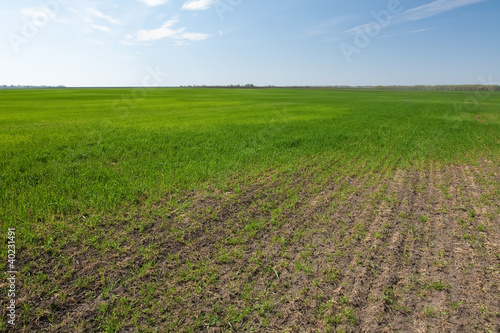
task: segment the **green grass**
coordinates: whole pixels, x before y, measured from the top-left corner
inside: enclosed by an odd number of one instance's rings
[[[434,317],[436,308],[412,307],[408,300],[435,297],[462,290],[449,275],[429,276],[403,289],[396,283],[363,291],[364,284],[398,268],[408,276],[423,255],[446,275],[449,267],[462,267],[461,278],[480,279],[469,275],[473,263],[452,256],[462,253],[439,243],[445,237],[453,237],[453,247],[472,248],[487,259],[498,255],[484,248],[496,240],[498,184],[493,175],[498,165],[500,149],[500,93],[492,94],[475,107],[463,103],[475,93],[354,90],[266,89],[174,89],[148,89],[144,98],[133,99],[134,89],[80,89],[0,91],[0,218],[4,240],[7,228],[16,227],[16,242],[22,304],[18,306],[19,324],[34,330],[68,328],[67,313],[78,314],[74,330],[115,332],[119,330],[200,332],[213,328],[225,331],[258,331],[288,319],[286,329],[298,331],[292,314],[309,309],[308,321],[316,317],[319,331],[355,331],[355,326],[365,321],[357,311],[366,299],[374,301],[366,306],[391,307],[389,312],[379,309],[381,317],[394,311]],[[475,309],[490,320],[497,317],[494,302],[485,297]],[[479,165],[475,179],[456,172],[452,165]],[[439,230],[445,221],[452,230]],[[402,242],[387,252],[392,241]],[[482,274],[491,275],[488,264]],[[363,283],[352,282],[360,274]],[[1,317],[0,331],[7,329]],[[494,277],[481,278],[494,284]],[[396,173],[411,170],[399,178]],[[450,174],[436,172],[449,168]],[[2,259],[7,249],[1,248]]]
[[[27,226],[39,219],[46,219],[55,214],[85,214],[90,210],[113,210],[124,202],[154,198],[168,192],[197,187],[202,182],[220,182],[234,175],[270,169],[296,168],[313,159],[326,165],[341,158],[349,164],[363,163],[368,168],[382,164],[403,166],[431,159],[448,162],[481,155],[498,155],[500,126],[498,107],[500,94],[494,94],[478,108],[459,107],[473,93],[350,91],[318,90],[217,90],[155,89],[147,90],[146,98],[135,100],[131,89],[70,89],[62,90],[0,91],[0,152],[1,220]]]

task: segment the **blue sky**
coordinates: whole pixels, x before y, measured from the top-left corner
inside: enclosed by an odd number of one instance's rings
[[[3,2],[0,8],[0,84],[88,86],[153,86],[251,84],[260,85],[309,85],[472,84],[485,83],[500,84],[500,0],[228,0],[24,0]]]

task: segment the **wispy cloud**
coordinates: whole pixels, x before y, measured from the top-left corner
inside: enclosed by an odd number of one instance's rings
[[[405,32],[396,34],[386,35],[380,36],[376,38],[386,38],[398,36],[409,34],[413,34],[428,31],[435,29],[433,28],[425,28],[423,29],[419,29]]]
[[[337,26],[352,20],[355,17],[352,15],[341,15],[343,16],[338,16],[325,21],[320,22],[316,22],[310,25],[306,32],[301,36],[306,37],[319,36],[324,35],[331,34],[333,28]]]
[[[171,28],[180,21],[176,18],[173,19],[166,21],[160,28],[148,30],[141,30],[133,35],[125,35],[122,44],[127,45],[140,45],[146,42],[150,42],[159,40],[167,38],[176,40],[177,46],[180,41],[199,41],[204,40],[210,37],[210,35],[201,33],[187,32],[185,27],[176,29]]]
[[[173,19],[165,22],[161,27],[157,29],[147,30],[141,30],[136,33],[136,37],[137,41],[141,42],[148,41],[153,41],[165,38],[173,38],[177,36],[183,32],[185,28],[174,30],[170,28],[179,21],[177,19]]]
[[[176,46],[185,46],[190,44],[189,42],[180,40],[176,40],[173,45]]]
[[[170,0],[138,0],[138,1],[143,3],[150,7],[161,5],[162,5],[168,2]]]
[[[109,23],[116,24],[121,24],[121,22],[108,15],[106,15],[97,10],[93,8],[90,8],[88,11],[90,14],[100,19],[102,19],[108,21]]]
[[[151,46],[151,44],[146,43],[142,43],[131,40],[124,39],[119,42],[121,45],[130,46]]]
[[[185,2],[181,9],[190,10],[205,10],[210,8],[212,4],[219,0],[190,0],[190,1]]]
[[[396,15],[394,18],[393,24],[406,23],[404,22],[415,21],[423,19],[437,15],[462,7],[486,1],[488,0],[437,0],[425,5],[424,5],[405,11],[400,14]]]
[[[112,32],[112,29],[110,27],[102,25],[98,25],[92,24],[91,27],[95,29],[103,32],[110,33]]]
[[[414,21],[420,20],[434,16],[462,7],[486,1],[488,0],[436,0],[431,3],[413,8],[402,12],[391,17],[388,26]],[[345,31],[345,33],[351,33],[355,34],[370,28],[371,22],[350,29]]]

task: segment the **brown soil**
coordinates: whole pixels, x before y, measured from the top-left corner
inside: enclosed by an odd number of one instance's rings
[[[484,161],[476,165],[439,166],[431,163],[420,170],[386,170],[357,177],[346,174],[333,174],[329,179],[316,179],[313,169],[294,174],[272,174],[246,186],[237,181],[227,189],[209,189],[176,197],[187,203],[183,208],[171,210],[173,197],[152,207],[143,207],[124,217],[110,219],[104,228],[110,239],[117,239],[117,247],[100,250],[70,242],[57,255],[70,257],[69,274],[56,277],[58,291],[50,296],[30,289],[21,292],[20,301],[35,311],[25,314],[24,331],[102,331],[114,312],[122,332],[137,330],[213,332],[234,331],[286,332],[500,332],[500,228],[499,168],[494,162]],[[44,272],[50,276],[59,260],[47,251],[40,251],[30,264],[33,273]],[[79,277],[94,278],[87,284],[74,284]],[[132,224],[143,227],[122,228]],[[63,299],[57,296],[64,293],[69,295]]]

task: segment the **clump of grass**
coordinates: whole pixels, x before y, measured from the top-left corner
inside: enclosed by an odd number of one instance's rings
[[[434,289],[435,290],[440,291],[447,290],[451,288],[451,286],[449,283],[445,283],[440,279],[439,281],[435,281],[430,283],[429,287]]]

